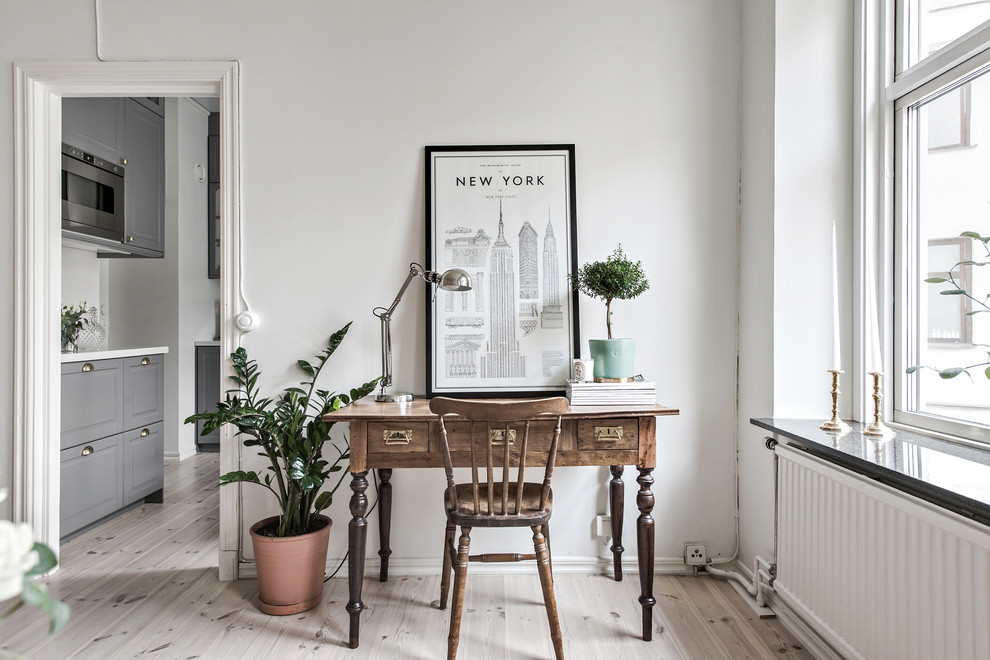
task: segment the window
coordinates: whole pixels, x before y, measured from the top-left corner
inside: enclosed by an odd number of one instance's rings
[[[972,265],[966,262],[971,261],[971,238],[931,239],[928,244],[928,273],[927,300],[928,345],[970,345],[972,336],[972,302],[967,296],[947,294],[946,291],[972,290]]]
[[[990,254],[985,243],[965,233],[990,237],[990,1],[898,0],[894,48],[897,76],[886,92],[893,104],[894,244],[894,421],[990,443],[990,308]]]

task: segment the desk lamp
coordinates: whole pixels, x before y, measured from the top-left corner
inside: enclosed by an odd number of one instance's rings
[[[410,264],[409,274],[398,292],[394,300],[388,308],[382,307],[377,307],[372,311],[381,321],[382,355],[382,375],[380,381],[380,392],[376,397],[376,401],[383,402],[406,402],[411,401],[413,397],[411,393],[399,392],[385,392],[392,382],[390,321],[392,314],[412,280],[416,277],[421,277],[427,282],[437,284],[439,289],[450,291],[466,291],[471,289],[471,283],[469,275],[463,270],[456,268],[449,269],[441,274],[433,271],[427,271],[419,264],[414,262]]]

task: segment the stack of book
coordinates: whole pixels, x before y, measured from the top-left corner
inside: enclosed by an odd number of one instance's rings
[[[656,401],[656,388],[654,382],[646,381],[640,374],[631,382],[625,383],[582,381],[567,381],[566,396],[572,405],[654,405]]]

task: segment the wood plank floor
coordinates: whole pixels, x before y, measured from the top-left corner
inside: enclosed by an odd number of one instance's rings
[[[34,660],[144,658],[164,660],[215,659],[432,659],[444,657],[449,614],[435,609],[439,576],[394,577],[382,584],[373,575],[365,581],[361,647],[347,650],[347,580],[334,578],[326,586],[322,606],[288,618],[263,615],[255,608],[256,581],[221,582],[217,578],[218,524],[218,454],[200,454],[183,462],[166,464],[165,504],[143,504],[64,544],[60,572],[45,580],[54,594],[72,606],[71,625],[57,636],[47,637],[45,622],[35,609],[23,609],[0,625],[0,658],[11,652]],[[637,637],[640,626],[639,585],[632,575],[619,583],[599,575],[560,575],[555,584],[566,657],[573,659],[668,659],[812,658],[776,620],[760,620],[727,583],[711,577],[656,576],[653,642],[646,643]],[[532,575],[504,576],[469,575],[460,643],[461,658],[529,660],[554,657],[535,567]]]

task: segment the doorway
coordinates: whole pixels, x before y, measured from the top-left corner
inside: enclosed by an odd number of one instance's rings
[[[59,533],[60,356],[58,334],[61,280],[60,173],[61,101],[62,97],[102,96],[219,97],[220,165],[224,184],[220,193],[221,278],[220,283],[220,344],[223,355],[238,347],[243,333],[253,328],[253,317],[241,293],[240,233],[239,122],[238,67],[237,62],[103,62],[81,63],[15,63],[15,214],[14,403],[12,504],[14,520],[32,524],[38,540],[58,551]],[[236,579],[239,551],[239,502],[236,491],[221,497],[220,522],[220,579]],[[239,466],[239,449],[233,442],[221,441],[220,470],[226,472]]]

